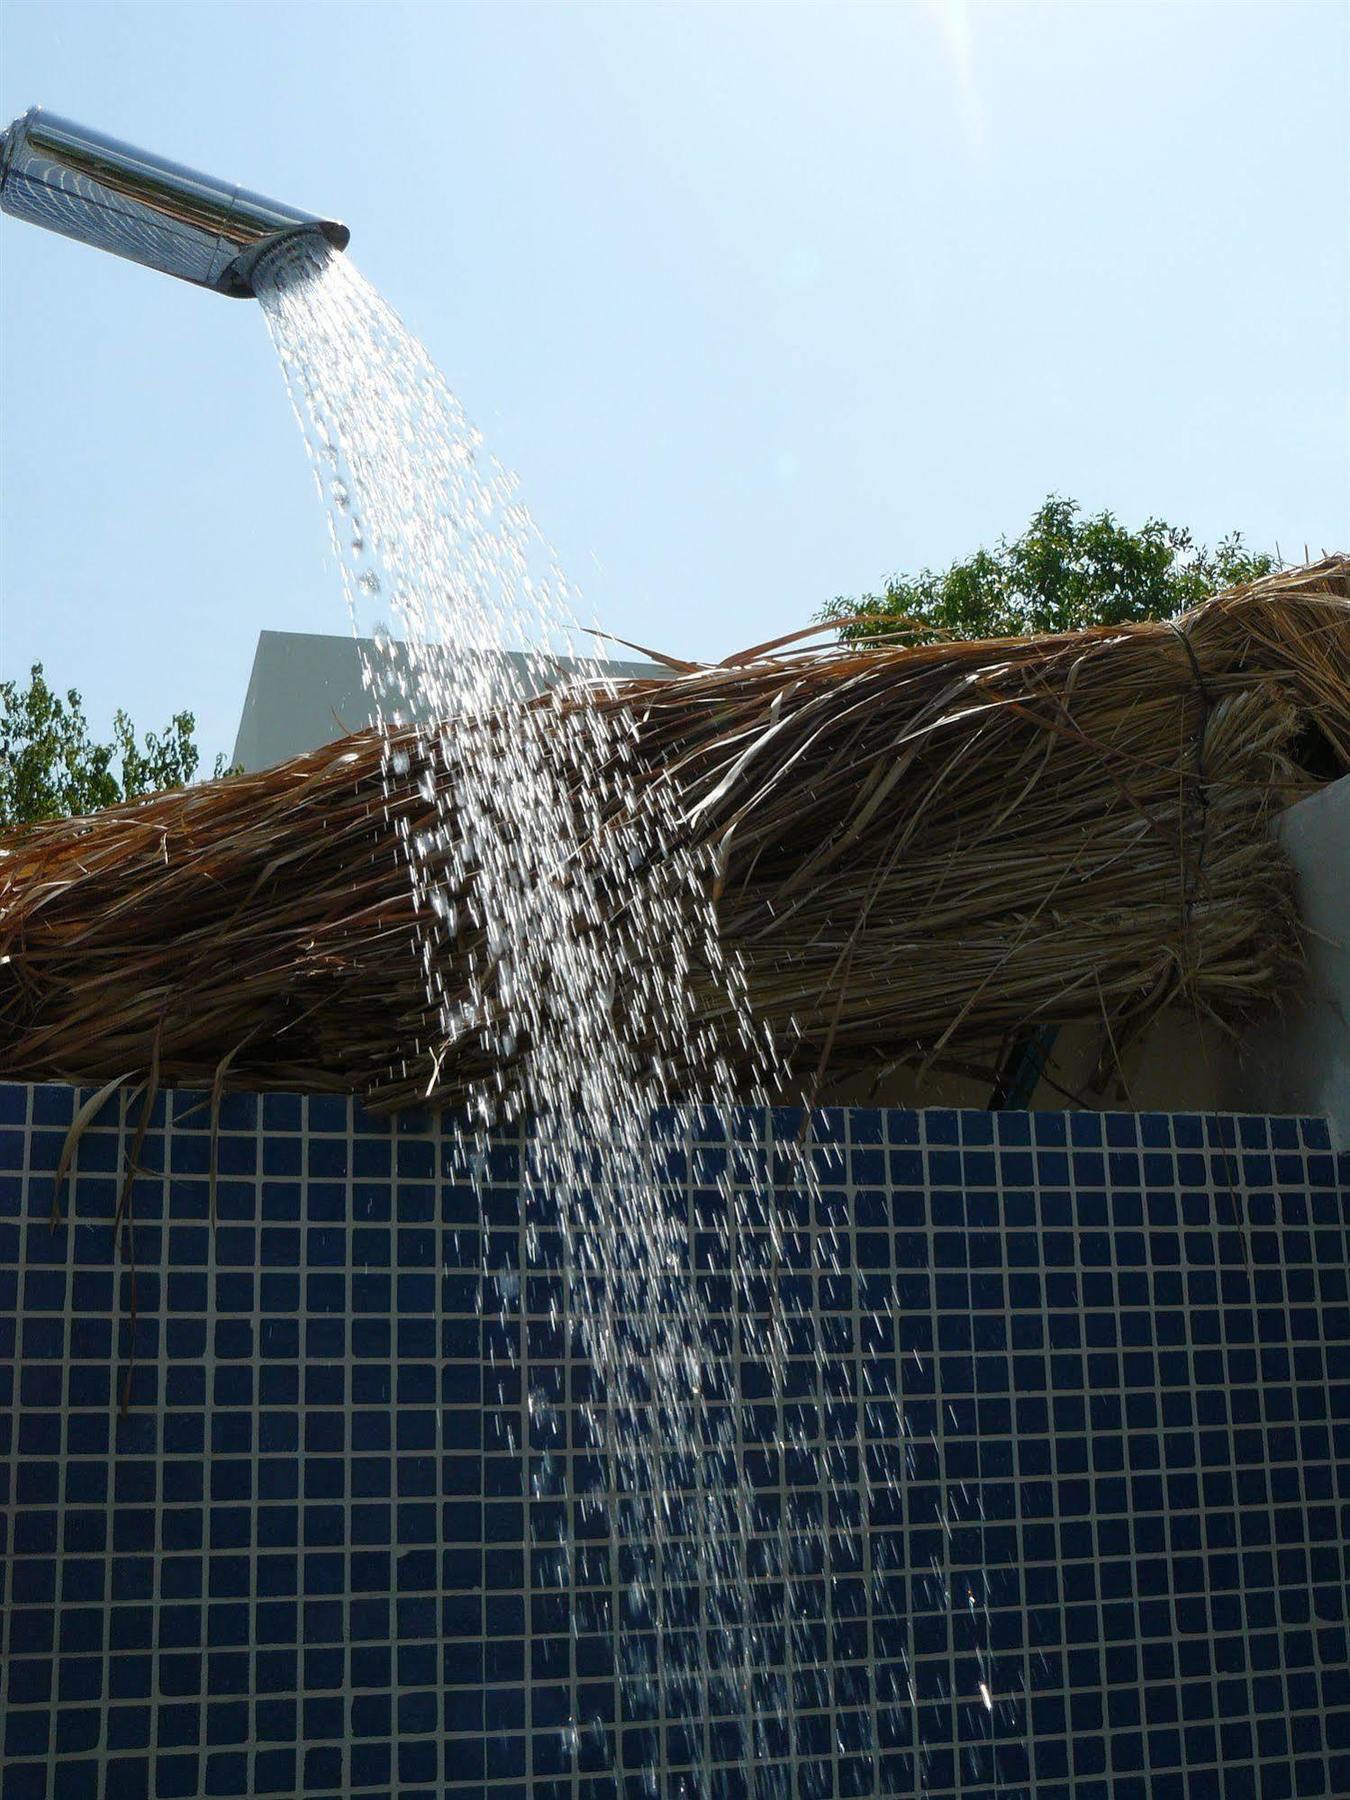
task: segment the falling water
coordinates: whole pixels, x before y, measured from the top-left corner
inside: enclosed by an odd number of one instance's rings
[[[831,1574],[835,1556],[885,1582],[866,1550],[869,1495],[903,1478],[904,1442],[864,1444],[864,1404],[857,1402],[854,1440],[820,1441],[829,1412],[822,1330],[813,1330],[814,1393],[789,1402],[784,1375],[803,1321],[785,1316],[777,1273],[808,1255],[822,1280],[836,1263],[833,1227],[821,1228],[811,1154],[779,1147],[776,1189],[759,1148],[734,1142],[711,1178],[691,1168],[692,1117],[680,1097],[697,1091],[726,1122],[783,1086],[772,1046],[751,1020],[741,967],[719,942],[707,867],[686,845],[676,784],[634,780],[634,711],[618,704],[603,662],[584,658],[558,685],[557,655],[577,656],[574,598],[506,473],[490,459],[426,352],[346,258],[304,241],[283,247],[260,272],[258,289],[325,505],[354,629],[380,646],[362,671],[382,726],[439,720],[385,740],[385,793],[416,785],[434,809],[435,828],[401,841],[420,917],[415,946],[427,980],[429,1029],[406,1049],[433,1094],[447,1061],[478,1070],[461,1135],[465,1163],[481,1172],[493,1130],[517,1122],[531,1244],[560,1235],[569,1310],[599,1384],[582,1411],[599,1486],[579,1495],[559,1413],[567,1397],[538,1384],[527,1396],[534,1495],[554,1494],[608,1522],[612,1588],[607,1620],[631,1718],[701,1722],[704,1750],[691,1793],[723,1792],[729,1768],[758,1795],[788,1792],[794,1711],[830,1709],[830,1670],[798,1621],[793,1582]],[[749,1406],[737,1380],[743,1359],[769,1368],[775,1454],[814,1453],[821,1468],[814,1512],[784,1505],[776,1529],[758,1529],[745,1463]],[[586,1579],[591,1549],[567,1533],[551,1549],[560,1586]],[[722,1273],[737,1291],[731,1319],[703,1299],[700,1279]],[[495,1273],[496,1303],[505,1311],[522,1276],[506,1264]],[[573,1717],[562,1737],[576,1759],[595,1721]],[[782,1615],[759,1617],[766,1577]],[[912,1695],[872,1696],[872,1708],[910,1705]],[[837,1496],[864,1495],[855,1518]],[[712,1746],[710,1720],[734,1726]],[[408,647],[393,656],[391,625]],[[720,1008],[695,1003],[718,990]]]

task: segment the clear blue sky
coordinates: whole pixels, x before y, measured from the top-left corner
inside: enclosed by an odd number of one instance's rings
[[[1237,525],[1259,546],[1350,548],[1350,148],[1350,15],[1342,4],[1099,5],[339,4],[8,0],[0,30],[0,111],[6,120],[36,102],[352,225],[355,259],[426,341],[497,452],[522,474],[527,500],[592,610],[615,632],[676,652],[714,657],[807,621],[821,602],[1017,529],[1051,488],[1135,521],[1160,513],[1211,539]],[[231,747],[258,629],[345,630],[318,504],[259,313],[7,220],[0,220],[3,674],[43,659],[52,680],[80,688],[100,729],[120,703],[145,727],[192,707],[207,751]]]

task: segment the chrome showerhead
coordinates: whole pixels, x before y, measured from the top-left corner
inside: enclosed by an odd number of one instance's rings
[[[30,109],[0,137],[0,210],[171,275],[234,297],[251,297],[258,260],[278,242],[314,233],[340,251],[351,236],[345,224],[317,217],[173,163],[38,108]]]

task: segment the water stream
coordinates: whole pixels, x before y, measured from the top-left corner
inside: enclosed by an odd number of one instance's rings
[[[579,1408],[587,1442],[567,1442],[568,1396],[527,1368],[530,1487],[567,1502],[557,1517],[605,1519],[608,1556],[567,1528],[533,1551],[560,1587],[587,1586],[613,1643],[625,1717],[699,1739],[689,1785],[670,1791],[655,1759],[636,1771],[651,1792],[791,1794],[797,1714],[831,1714],[841,1682],[866,1678],[828,1666],[800,1599],[823,1584],[830,1627],[837,1569],[856,1570],[877,1598],[892,1574],[868,1550],[873,1498],[902,1484],[912,1441],[877,1442],[873,1402],[857,1396],[847,1426],[828,1387],[825,1326],[784,1311],[782,1270],[826,1280],[837,1265],[836,1226],[822,1206],[811,1152],[734,1135],[738,1108],[765,1107],[782,1082],[772,1045],[751,1019],[740,965],[720,944],[705,865],[683,846],[679,794],[671,784],[631,782],[632,713],[581,702],[585,686],[613,694],[603,662],[585,656],[542,703],[524,704],[557,677],[556,655],[578,656],[575,599],[506,472],[491,460],[427,353],[347,259],[303,240],[274,253],[257,286],[318,483],[356,636],[407,648],[366,657],[364,676],[383,725],[437,719],[386,749],[386,792],[415,781],[434,808],[435,827],[401,844],[421,916],[417,939],[433,1023],[406,1053],[432,1090],[446,1058],[468,1056],[481,1070],[459,1135],[465,1164],[481,1173],[503,1127],[518,1131],[531,1262],[560,1240],[565,1319],[599,1380]],[[809,1450],[819,1469],[815,1494],[784,1491],[766,1515],[746,1469],[760,1450],[783,1459]],[[520,1257],[488,1235],[485,1311],[519,1312]],[[911,1692],[869,1693],[873,1768],[868,1793],[883,1793],[874,1733],[880,1711],[914,1707]],[[722,1153],[699,1147],[701,1114],[684,1104],[693,1069],[694,1090],[724,1124]],[[722,1036],[701,1023],[694,996],[711,982],[724,994]],[[596,1721],[574,1715],[561,1730],[575,1771]],[[769,1373],[752,1406],[740,1379],[747,1363]],[[960,1596],[978,1626],[987,1592]],[[985,1671],[973,1704],[990,1704]],[[719,1280],[735,1295],[712,1305]]]

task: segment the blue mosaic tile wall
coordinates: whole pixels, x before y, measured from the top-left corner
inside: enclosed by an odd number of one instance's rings
[[[546,1581],[537,1546],[557,1537],[566,1502],[532,1492],[540,1436],[527,1411],[526,1378],[557,1395],[567,1455],[586,1457],[574,1420],[587,1372],[556,1322],[557,1256],[523,1229],[513,1146],[493,1154],[482,1209],[434,1121],[388,1125],[334,1098],[232,1096],[224,1105],[213,1197],[207,1112],[200,1095],[172,1094],[154,1112],[131,1187],[135,1267],[112,1243],[121,1163],[135,1133],[114,1100],[82,1139],[60,1226],[51,1228],[52,1179],[75,1105],[70,1089],[0,1085],[0,1480],[5,1556],[0,1800],[275,1795],[577,1800],[672,1794],[1003,1796],[1003,1800],[1255,1800],[1350,1795],[1347,1534],[1350,1529],[1350,1167],[1319,1120],[853,1111],[820,1116],[822,1192],[781,1272],[795,1350],[824,1349],[822,1401],[800,1415],[856,1446],[857,1491],[823,1482],[810,1454],[746,1443],[740,1475],[769,1534],[791,1517],[858,1518],[872,1434],[907,1437],[903,1480],[866,1500],[867,1592],[838,1555],[798,1587],[827,1680],[799,1683],[797,1714],[748,1772],[720,1723],[630,1715],[595,1591]],[[979,1566],[989,1573],[988,1662],[977,1665],[961,1610],[941,1597]],[[688,1168],[691,1201],[727,1144],[719,1122],[703,1117]],[[815,1230],[833,1229],[845,1254],[835,1273],[812,1265]],[[750,1137],[795,1131],[791,1116],[749,1120]],[[967,1705],[981,1669],[1005,1704]],[[960,1491],[963,1511],[944,1526],[937,1495]]]

